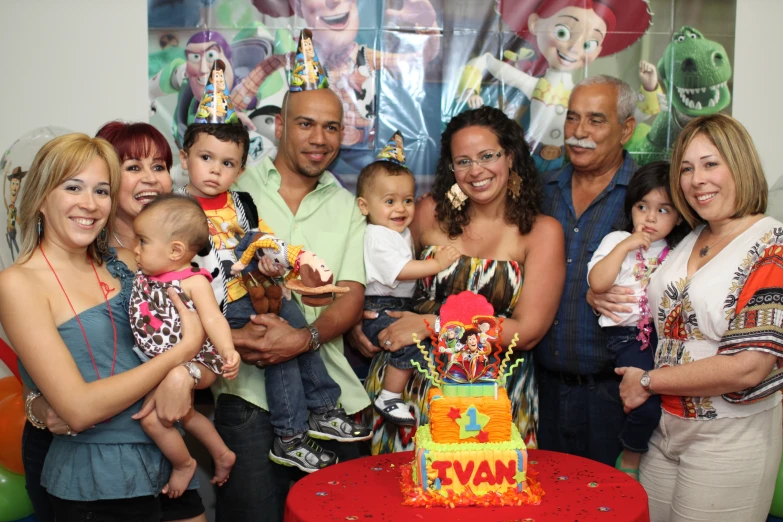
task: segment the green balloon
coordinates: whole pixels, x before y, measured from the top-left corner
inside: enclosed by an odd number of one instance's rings
[[[23,475],[16,474],[0,467],[0,522],[12,522],[29,515],[34,511],[25,488],[25,480]]]
[[[771,507],[770,508],[770,514],[777,517],[783,517],[783,460],[778,472],[775,490]]]

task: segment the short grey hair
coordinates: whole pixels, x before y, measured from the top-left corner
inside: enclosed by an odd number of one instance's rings
[[[576,84],[574,88],[575,89],[581,86],[601,85],[605,84],[612,85],[617,89],[617,111],[619,122],[622,123],[628,118],[633,116],[636,108],[636,96],[634,91],[629,84],[622,80],[608,75],[598,75],[585,78]]]

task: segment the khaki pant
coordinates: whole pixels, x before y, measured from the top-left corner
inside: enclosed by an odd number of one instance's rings
[[[771,409],[745,418],[728,418],[709,421],[685,420],[664,412],[659,424],[650,441],[648,453],[643,455],[640,466],[640,481],[648,494],[651,522],[676,522],[693,521],[762,522],[766,520],[771,503],[781,456],[783,440],[781,404]]]

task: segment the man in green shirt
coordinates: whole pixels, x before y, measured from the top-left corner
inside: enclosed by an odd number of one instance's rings
[[[242,329],[233,331],[234,342],[244,361],[238,377],[232,381],[223,380],[215,390],[217,397],[215,425],[226,443],[238,456],[229,481],[218,490],[217,522],[238,522],[262,520],[282,520],[284,502],[291,482],[302,475],[269,461],[268,455],[274,436],[267,409],[263,370],[249,365],[263,366],[288,360],[321,343],[320,352],[329,374],[341,387],[340,403],[349,415],[369,406],[367,394],[344,357],[342,335],[361,319],[364,300],[363,240],[365,223],[352,194],[343,188],[326,168],[338,154],[342,131],[342,107],[336,95],[329,88],[288,93],[280,114],[276,118],[276,136],[280,141],[277,157],[272,161],[267,158],[260,165],[248,167],[233,188],[251,194],[262,218],[280,238],[293,245],[302,245],[323,259],[335,275],[336,284],[350,288],[350,292],[338,296],[329,306],[321,308],[303,307],[306,319],[316,329],[295,329],[275,316],[256,316]],[[344,443],[327,445],[342,461],[359,456],[358,444]]]

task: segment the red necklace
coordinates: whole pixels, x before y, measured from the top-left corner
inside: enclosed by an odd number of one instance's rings
[[[92,258],[87,257],[93,270],[102,292],[108,309],[113,329],[113,340],[114,344],[112,364],[110,372],[110,376],[114,375],[117,356],[117,334],[116,327],[111,308],[108,301],[108,294],[114,290],[101,280],[93,263]],[[39,242],[39,249],[61,288],[73,312],[75,318],[81,329],[87,348],[97,379],[101,379],[98,369],[97,364],[92,352],[86,332],[79,317],[74,308],[57,274],[45,254]]]

